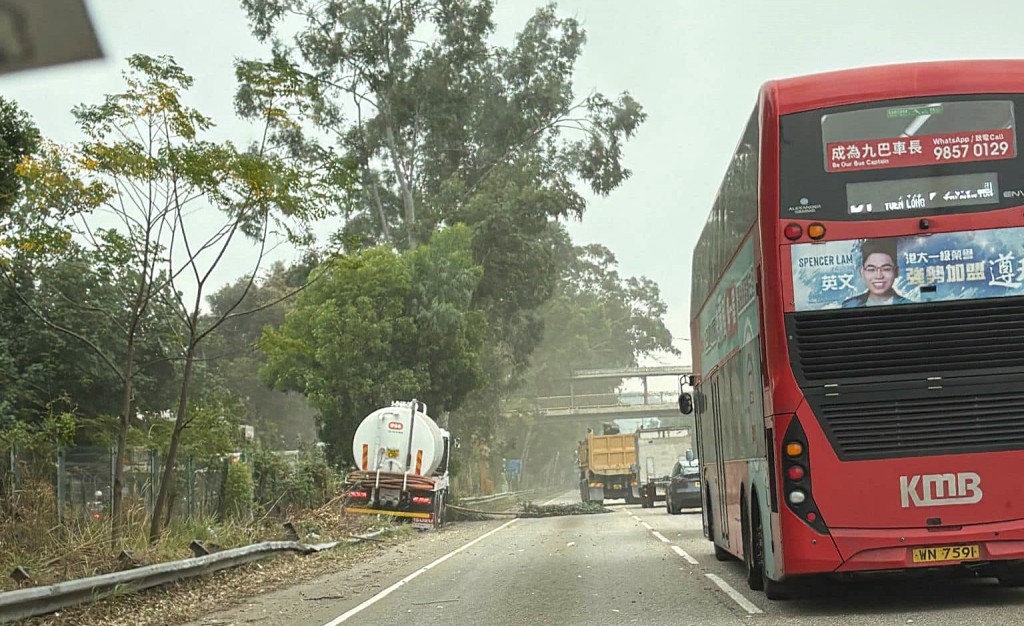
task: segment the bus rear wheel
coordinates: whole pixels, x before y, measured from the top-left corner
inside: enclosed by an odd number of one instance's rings
[[[751,522],[751,513],[745,498],[741,496],[741,526],[744,564],[746,568],[746,576],[748,587],[752,590],[759,591],[764,589],[764,582],[763,569],[755,555],[753,524]]]
[[[751,540],[753,565],[758,575],[760,587],[764,592],[768,600],[784,600],[791,599],[794,595],[793,582],[782,582],[772,579],[766,569],[766,563],[763,531],[759,503],[755,495],[751,509]]]

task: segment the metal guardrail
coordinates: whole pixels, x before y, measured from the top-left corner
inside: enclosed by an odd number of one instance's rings
[[[268,541],[197,557],[140,567],[134,569],[8,592],[0,593],[0,623],[8,623],[29,617],[42,615],[77,605],[91,602],[115,594],[142,590],[246,564],[278,553],[290,551],[308,554],[333,548],[342,543],[338,541],[312,545],[303,544],[296,541]],[[387,529],[347,539],[346,544],[375,538]]]

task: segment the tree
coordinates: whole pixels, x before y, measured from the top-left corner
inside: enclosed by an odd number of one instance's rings
[[[265,61],[241,61],[236,67],[241,85],[236,100],[240,114],[252,115],[254,96],[275,92],[300,124],[270,138],[299,154],[334,155],[356,166],[359,193],[352,195],[340,239],[351,248],[385,243],[409,249],[428,240],[440,225],[466,224],[473,232],[473,257],[485,270],[472,304],[490,320],[487,388],[499,397],[518,382],[543,328],[534,310],[551,296],[558,274],[553,262],[556,220],[582,216],[587,205],[577,183],[607,195],[631,174],[622,163],[622,148],[646,117],[640,106],[627,92],[613,99],[595,92],[578,98],[572,85],[572,74],[585,42],[585,33],[575,18],[558,18],[554,4],[539,9],[508,48],[491,44],[493,1],[484,0],[242,0],[257,38],[273,44],[273,56]]]
[[[482,379],[479,362],[487,320],[471,307],[472,295],[479,282],[482,269],[472,261],[470,233],[466,227],[455,227],[438,232],[430,244],[401,255],[383,246],[332,259],[317,268],[307,289],[300,294],[279,330],[266,329],[263,347],[268,356],[263,378],[277,389],[303,392],[319,413],[320,435],[332,460],[344,461],[355,429],[366,414],[395,400],[416,398],[426,403],[433,414],[456,408]]]
[[[170,436],[150,530],[151,540],[157,539],[182,433],[190,425],[188,406],[200,343],[227,319],[253,313],[239,308],[247,287],[219,318],[203,317],[202,306],[213,272],[239,245],[257,248],[248,286],[252,283],[275,236],[296,244],[308,243],[308,219],[325,216],[333,200],[346,191],[335,171],[329,179],[296,163],[264,142],[245,149],[206,138],[214,122],[183,101],[194,80],[169,57],[130,56],[125,91],[107,96],[100,104],[79,106],[74,112],[87,138],[81,145],[64,148],[52,146],[20,167],[27,182],[17,232],[29,250],[52,254],[83,246],[97,256],[99,276],[121,286],[118,276],[134,277],[130,288],[111,308],[93,307],[123,329],[127,347],[122,365],[87,337],[39,315],[49,326],[84,341],[117,373],[124,387],[114,491],[115,541],[119,524],[120,474],[128,426],[132,416],[134,377],[145,364],[136,364],[136,341],[142,322],[157,303],[164,308],[163,322],[175,339],[166,343],[169,357],[181,365],[174,426]],[[261,101],[265,129],[289,125],[289,119],[270,96]]]
[[[22,179],[16,172],[18,164],[38,150],[41,141],[40,132],[26,112],[20,109],[16,103],[0,96],[0,234],[9,223],[8,214],[21,198],[22,186]]]
[[[573,370],[635,367],[642,356],[660,353],[678,354],[664,320],[667,309],[657,285],[646,277],[622,277],[617,268],[617,260],[611,251],[599,244],[574,246],[564,232],[557,257],[561,273],[554,295],[539,310],[544,329],[541,342],[531,357],[531,364],[524,376],[524,384],[515,394],[525,400],[523,413],[501,424],[497,438],[505,456],[518,456],[523,459],[526,480],[548,479],[554,473],[556,480],[564,481],[566,473],[559,473],[557,465],[543,466],[536,460],[557,458],[562,469],[570,465],[573,447],[580,434],[580,426],[544,424],[542,438],[536,435],[536,421],[529,412],[535,398],[565,395],[568,389],[568,378]],[[622,383],[617,380],[577,381],[574,387],[575,394],[608,394]]]
[[[83,343],[114,375],[122,391],[113,484],[111,542],[117,544],[122,520],[123,472],[128,431],[133,417],[136,377],[153,363],[138,363],[138,340],[150,318],[152,301],[169,285],[169,278],[158,271],[162,252],[161,235],[168,223],[166,191],[161,189],[161,177],[167,166],[167,155],[160,155],[159,138],[184,122],[169,115],[167,103],[156,89],[148,89],[129,74],[127,92],[108,96],[102,105],[75,108],[74,114],[86,138],[80,145],[64,148],[49,143],[37,154],[22,159],[17,168],[25,186],[24,196],[9,214],[7,243],[18,242],[17,248],[0,274],[19,300],[46,326]],[[28,272],[51,259],[80,260],[72,269],[85,273],[62,282],[51,295],[74,309],[75,320],[57,321],[50,311],[35,307],[20,289],[14,267]],[[96,342],[92,328],[79,326],[84,316],[95,327],[115,332],[121,341],[113,343]],[[143,57],[132,57],[132,71],[142,71]],[[103,289],[107,285],[117,290],[116,297]],[[54,267],[67,267],[68,261],[60,260]],[[114,227],[100,226],[104,218]]]
[[[315,411],[300,393],[284,392],[267,387],[260,379],[260,370],[266,363],[266,355],[260,348],[264,328],[278,328],[284,321],[285,313],[294,300],[286,300],[279,306],[267,306],[304,285],[317,261],[312,255],[292,265],[276,263],[246,293],[239,308],[243,310],[257,310],[252,315],[228,318],[209,338],[203,352],[211,373],[224,387],[243,400],[261,441],[266,445],[273,441],[273,447],[296,448],[316,440]],[[225,286],[208,297],[211,318],[224,317],[245,290],[249,280],[247,276]]]
[[[310,221],[327,217],[349,186],[343,169],[308,167],[308,161],[298,160],[266,139],[272,130],[282,131],[295,125],[274,94],[253,97],[264,140],[242,151],[229,142],[217,143],[200,138],[212,127],[212,121],[181,102],[182,92],[191,87],[193,79],[169,57],[155,58],[136,56],[146,87],[158,94],[174,119],[182,123],[161,138],[163,154],[169,158],[171,179],[169,189],[170,228],[167,264],[174,304],[182,330],[179,340],[182,361],[181,384],[175,416],[150,525],[149,541],[156,542],[165,522],[163,513],[173,481],[178,449],[184,432],[195,418],[189,414],[190,388],[197,364],[201,362],[200,345],[228,320],[251,315],[281,303],[301,289],[293,289],[272,301],[248,310],[241,307],[266,260],[274,238],[292,245],[311,245]],[[229,252],[255,248],[256,252],[246,282],[218,315],[203,315],[203,306],[213,274],[225,262]],[[204,217],[221,221],[210,235],[209,222],[201,223],[191,219],[193,205],[197,203],[206,208]]]
[[[60,332],[41,322],[34,311],[53,323],[86,338],[114,363],[119,365],[125,362],[125,334],[114,313],[123,308],[123,295],[135,282],[135,276],[103,274],[99,260],[88,251],[67,249],[61,257],[36,266],[29,271],[17,267],[7,275],[13,282],[0,281],[0,341],[5,347],[0,368],[0,395],[9,411],[0,411],[0,419],[7,417],[30,424],[45,416],[53,409],[72,412],[84,421],[121,414],[121,397],[109,392],[122,384],[117,372],[107,365],[100,353],[76,337]],[[148,313],[142,321],[136,347],[138,366],[133,377],[136,410],[142,411],[165,407],[176,375],[161,345],[170,339],[164,320],[169,312],[158,307]],[[116,434],[99,433],[85,429],[79,433],[79,440],[116,440]]]
[[[678,350],[672,345],[672,337],[664,322],[668,307],[661,298],[659,286],[647,277],[621,277],[617,269],[617,261],[610,249],[598,244],[566,247],[565,265],[554,296],[540,308],[545,330],[543,339],[533,355],[527,384],[521,392],[544,396],[559,395],[564,392],[566,378],[573,370],[597,368],[624,368],[637,366],[641,356],[662,352],[678,354]],[[591,392],[609,391],[620,383],[614,381],[601,381]]]

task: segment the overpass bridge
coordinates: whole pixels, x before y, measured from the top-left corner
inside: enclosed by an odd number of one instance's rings
[[[577,370],[567,377],[569,395],[515,400],[506,404],[506,413],[525,412],[538,416],[540,422],[574,422],[590,424],[622,419],[667,418],[681,418],[678,407],[678,390],[666,392],[650,392],[648,382],[649,378],[670,376],[677,379],[692,374],[689,366],[657,366],[630,368]],[[587,380],[619,380],[639,378],[642,382],[642,391],[583,395],[575,393],[575,382]]]

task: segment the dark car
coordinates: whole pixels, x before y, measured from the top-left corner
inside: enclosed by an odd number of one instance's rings
[[[683,508],[700,508],[702,504],[699,463],[697,458],[680,457],[673,467],[666,495],[666,508],[669,514],[677,515],[681,513]]]

